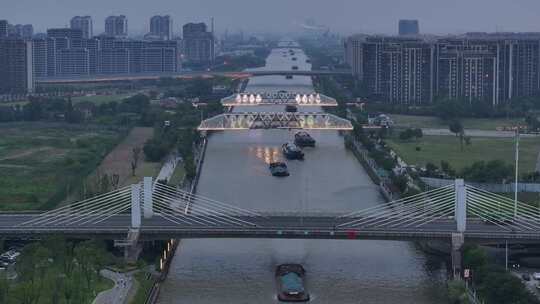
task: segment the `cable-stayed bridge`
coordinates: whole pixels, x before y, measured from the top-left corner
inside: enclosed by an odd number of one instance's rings
[[[383,204],[379,204],[346,214],[328,213],[285,213],[259,212],[242,208],[202,196],[183,191],[170,186],[152,182],[152,178],[146,178],[142,182],[85,200],[42,213],[0,213],[0,238],[36,238],[52,234],[62,234],[67,236],[87,238],[98,237],[115,240],[115,245],[126,247],[126,257],[136,259],[139,240],[166,240],[174,238],[276,238],[299,239],[351,239],[402,240],[441,240],[451,242],[454,274],[459,274],[461,267],[461,249],[465,241],[492,243],[497,242],[514,242],[519,243],[540,241],[540,210],[526,204],[513,201],[506,197],[466,185],[462,180],[456,180],[454,184]]]
[[[153,184],[150,178],[145,178],[144,182],[115,190],[108,193],[42,213],[0,213],[0,236],[23,236],[60,233],[65,234],[99,236],[125,236],[131,230],[137,230],[140,237],[152,239],[183,238],[212,238],[216,237],[237,238],[259,238],[380,239],[409,240],[416,239],[450,239],[453,233],[463,234],[466,239],[482,241],[504,240],[523,241],[540,241],[540,210],[522,203],[515,205],[511,199],[463,184],[459,179],[455,184],[422,193],[395,201],[377,205],[347,214],[329,213],[282,213],[260,212],[249,210],[157,183]]]

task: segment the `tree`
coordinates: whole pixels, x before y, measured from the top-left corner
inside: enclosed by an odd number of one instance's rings
[[[417,128],[413,130],[413,135],[418,142],[418,138],[419,139],[423,137],[423,133],[422,129],[418,128]]]
[[[463,151],[464,133],[464,128],[460,121],[456,120],[455,120],[451,122],[449,126],[449,130],[457,136],[455,137],[459,136],[460,144],[460,150]]]
[[[448,175],[452,177],[456,175],[456,173],[455,171],[447,161],[442,160],[440,163],[441,170]]]
[[[135,176],[136,168],[137,170],[140,155],[141,149],[141,148],[137,146],[138,147],[134,147],[132,151],[132,159],[131,164],[132,172],[132,176]]]
[[[448,282],[448,295],[451,302],[451,303],[458,304],[466,304],[470,303],[468,299],[468,297],[466,289],[465,284],[463,281],[457,280],[453,280]]]
[[[401,132],[400,132],[399,136],[400,140],[406,141],[410,139],[415,136],[415,131],[413,131],[413,130],[409,128],[405,130]]]
[[[426,165],[426,172],[427,176],[431,176],[429,177],[435,176],[438,169],[436,165],[432,163],[428,162]]]
[[[0,273],[0,303],[8,303],[8,298],[9,300],[10,296],[11,287],[7,279],[5,272],[1,272],[3,273]]]
[[[459,134],[463,132],[464,128],[460,121],[458,120],[454,120],[449,124],[449,128],[450,132],[454,133],[456,136],[457,138],[458,134]]]

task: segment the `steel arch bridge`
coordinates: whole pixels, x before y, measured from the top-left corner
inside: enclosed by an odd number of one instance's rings
[[[203,121],[198,128],[199,131],[247,130],[252,129],[296,129],[319,130],[353,130],[352,124],[347,120],[331,114],[318,112],[314,113],[302,112],[293,113],[279,112],[247,112],[245,113],[229,113],[221,114]]]
[[[285,105],[308,106],[333,107],[338,105],[336,100],[323,94],[317,93],[286,92],[262,92],[245,92],[236,94],[223,98],[221,101],[224,106],[248,106],[271,105]]]

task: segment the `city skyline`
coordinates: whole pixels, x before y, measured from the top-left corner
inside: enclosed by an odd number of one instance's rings
[[[405,3],[396,0],[370,1],[339,0],[331,3],[323,0],[303,0],[292,2],[281,0],[267,4],[242,0],[235,0],[224,3],[215,0],[185,1],[180,4],[171,0],[159,0],[147,5],[143,4],[134,5],[124,0],[116,1],[112,4],[103,0],[96,0],[91,3],[78,0],[70,1],[59,0],[52,4],[34,0],[21,0],[3,9],[0,19],[7,19],[13,24],[20,24],[32,23],[37,32],[45,32],[47,28],[52,28],[68,26],[71,18],[78,15],[89,15],[93,17],[95,34],[103,33],[105,17],[112,15],[126,15],[130,23],[130,34],[144,34],[148,31],[151,15],[170,15],[175,21],[174,33],[179,34],[181,24],[193,21],[203,21],[208,23],[211,17],[215,18],[217,27],[220,32],[226,30],[247,30],[273,32],[296,31],[301,29],[300,25],[307,19],[312,19],[321,24],[328,26],[331,30],[347,34],[360,32],[390,34],[396,33],[399,19],[419,19],[423,33],[444,34],[453,34],[471,31],[540,31],[540,25],[537,21],[536,11],[540,10],[540,3],[532,0],[525,0],[518,6],[504,0],[479,0],[472,3],[460,0],[449,3],[442,1],[412,0]],[[466,4],[467,10],[458,9]],[[484,12],[489,5],[489,15]],[[337,15],[341,18],[326,18]],[[459,23],[454,22],[459,15]],[[237,10],[240,5],[243,9]]]

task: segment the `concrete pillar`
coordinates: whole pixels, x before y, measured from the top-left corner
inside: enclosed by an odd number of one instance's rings
[[[464,242],[464,237],[463,233],[453,233],[452,236],[451,257],[452,259],[452,269],[454,278],[459,278],[461,274],[462,268],[462,249]]]
[[[143,202],[144,218],[148,219],[153,217],[153,181],[152,177],[144,177],[143,182]]]
[[[140,184],[135,184],[131,185],[131,228],[134,229],[139,229],[141,225],[141,208],[140,199],[141,189]]]
[[[456,179],[455,182],[455,219],[457,227],[457,232],[461,233],[465,232],[466,228],[467,206],[467,196],[465,184],[463,179]]]

